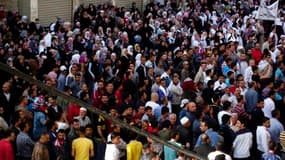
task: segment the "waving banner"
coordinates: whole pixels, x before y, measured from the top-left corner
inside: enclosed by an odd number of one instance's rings
[[[278,0],[272,4],[267,6],[265,0],[261,0],[261,2],[258,10],[257,17],[255,18],[262,20],[268,20],[275,21],[276,17],[277,19],[278,6],[279,0]]]

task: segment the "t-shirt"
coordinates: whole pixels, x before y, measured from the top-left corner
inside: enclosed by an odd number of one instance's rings
[[[80,137],[76,139],[72,142],[72,150],[75,150],[75,160],[89,160],[90,156],[90,151],[94,149],[93,142],[89,139],[84,137]]]
[[[137,141],[131,141],[127,146],[127,160],[139,160],[142,153],[142,149],[143,147],[141,142]]]
[[[164,156],[165,160],[172,160],[176,158],[177,156],[177,151],[176,151],[169,147],[165,145],[164,148]],[[173,141],[168,141],[171,143],[179,147],[181,147],[181,144],[177,142]]]
[[[14,160],[14,155],[11,143],[7,140],[6,139],[2,139],[0,142],[0,160]]]

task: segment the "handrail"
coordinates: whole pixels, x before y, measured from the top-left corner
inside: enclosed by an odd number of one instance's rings
[[[28,75],[16,69],[12,68],[5,64],[1,62],[0,63],[0,69],[13,75],[15,75],[24,80],[30,83],[35,84],[40,87],[44,89],[48,92],[53,94],[54,95],[67,99],[71,102],[84,107],[98,115],[100,115],[104,117],[105,118],[110,119],[117,124],[118,124],[122,127],[127,129],[138,134],[142,136],[149,137],[153,140],[157,142],[167,146],[189,157],[195,158],[199,160],[204,160],[203,158],[192,152],[172,144],[166,141],[162,140],[162,139],[147,132],[139,129],[136,127],[130,125],[117,118],[113,117],[106,113],[96,108],[91,105],[84,102],[74,97],[70,96],[67,95],[55,88],[50,87],[45,85],[44,83],[39,81]]]

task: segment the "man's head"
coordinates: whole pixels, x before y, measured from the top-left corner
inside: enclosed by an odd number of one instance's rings
[[[116,133],[112,133],[111,136],[111,140],[113,144],[117,144],[116,145],[120,143],[120,135]]]
[[[270,119],[268,117],[264,117],[262,120],[262,123],[264,127],[269,128],[270,128]]]
[[[87,113],[87,109],[83,107],[81,107],[80,110],[79,114],[81,117],[85,117]]]
[[[75,130],[79,130],[80,124],[79,120],[77,119],[73,119],[72,124],[73,129]]]
[[[197,108],[195,102],[189,102],[187,105],[188,110],[191,112],[196,112]]]
[[[204,121],[203,120],[200,124],[200,128],[202,132],[204,132],[209,129],[209,127],[208,122]]]
[[[10,92],[10,83],[9,82],[5,82],[2,86],[2,90],[5,94],[6,93]]]
[[[149,115],[150,117],[152,114],[152,108],[150,106],[146,106],[145,109],[145,114]]]
[[[89,124],[85,126],[85,135],[89,137],[92,137],[93,133],[93,128],[91,124]]]
[[[28,133],[31,128],[31,127],[30,123],[26,122],[21,122],[19,125],[20,130],[23,132]]]
[[[206,144],[210,144],[211,141],[209,136],[207,134],[203,133],[202,132],[201,137],[202,143]]]
[[[45,133],[42,133],[40,137],[39,142],[43,144],[47,144],[49,142],[50,136],[49,138],[49,133],[47,132],[43,132]]]
[[[52,105],[56,105],[56,96],[50,96],[48,99],[48,103],[50,103]]]
[[[11,128],[8,129],[4,132],[5,134],[6,139],[11,142],[14,142],[16,139],[18,132],[17,130],[13,129],[9,129]]]
[[[57,133],[57,138],[61,140],[65,139],[65,130],[61,129],[59,129]]]

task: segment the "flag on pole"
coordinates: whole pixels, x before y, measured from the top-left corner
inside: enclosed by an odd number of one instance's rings
[[[279,0],[278,0],[272,4],[267,6],[265,0],[261,0],[261,1],[257,14],[256,18],[262,20],[268,20],[275,21],[276,17],[277,19],[278,6]]]

